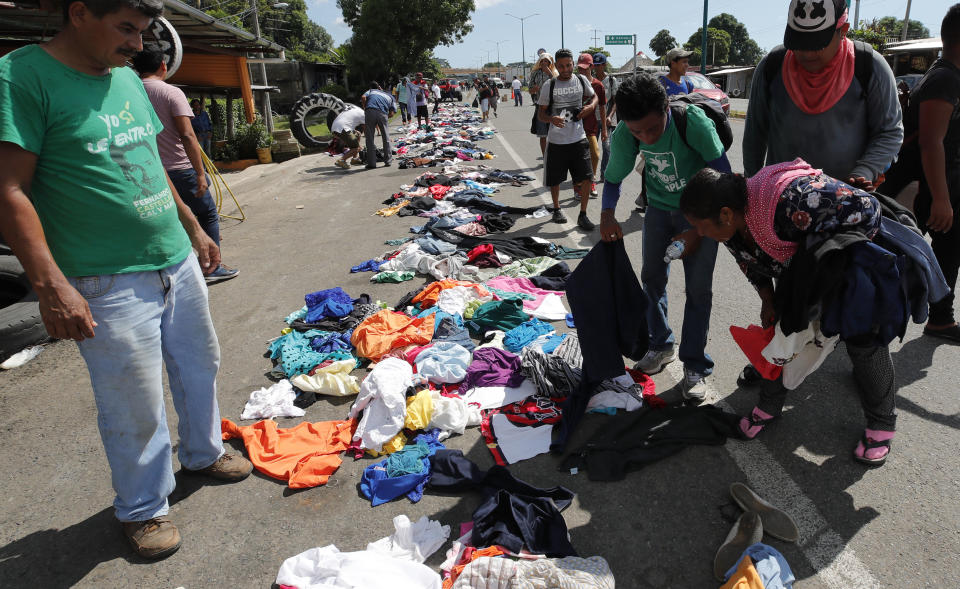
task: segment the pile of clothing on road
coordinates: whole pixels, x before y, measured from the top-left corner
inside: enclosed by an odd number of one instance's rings
[[[445,578],[421,564],[449,537],[449,528],[430,521],[395,521],[398,533],[368,546],[367,551],[342,553],[333,545],[310,550],[285,561],[276,580],[282,586],[381,586],[442,587],[615,586],[608,564],[600,557],[581,558],[572,545],[562,513],[575,494],[562,486],[542,489],[515,478],[507,466],[552,451],[562,451],[576,424],[587,411],[612,415],[619,425],[634,415],[647,434],[634,435],[618,426],[609,431],[640,444],[658,446],[640,461],[629,444],[620,449],[596,446],[573,455],[592,480],[612,480],[628,469],[669,455],[687,445],[724,443],[732,416],[683,407],[684,415],[655,410],[664,407],[649,376],[625,367],[623,357],[639,360],[648,345],[644,298],[622,243],[601,243],[591,250],[564,247],[541,238],[507,235],[520,217],[544,217],[542,207],[513,207],[495,199],[496,192],[524,185],[533,178],[461,161],[421,174],[390,197],[377,214],[384,217],[419,217],[408,235],[385,242],[391,249],[351,267],[349,272],[370,272],[372,283],[403,282],[420,275],[431,280],[392,303],[334,286],[305,294],[304,305],[284,318],[286,326],[267,349],[278,383],[253,392],[240,418],[261,420],[245,427],[223,419],[223,438],[242,438],[256,469],[297,489],[325,484],[341,465],[343,454],[368,461],[357,488],[373,507],[395,501],[419,502],[425,493],[470,493],[478,499],[469,522],[464,522],[442,568]],[[274,417],[302,417],[321,397],[355,397],[342,419],[279,427]],[[476,426],[495,464],[486,471],[444,442]],[[690,439],[669,424],[678,421],[714,423],[702,440]],[[435,131],[413,131],[402,148],[436,149]],[[464,120],[443,133],[469,134]],[[362,366],[370,371],[361,379],[353,373]],[[467,138],[446,137],[452,147]],[[400,554],[384,554],[384,545]],[[581,260],[574,271],[567,263]]]
[[[414,123],[396,128],[401,137],[396,141],[396,151],[401,169],[433,166],[460,161],[489,160],[495,157],[493,153],[478,146],[479,141],[491,138],[494,134],[494,130],[484,126],[474,110],[464,105],[451,104],[441,106],[440,111],[431,115],[430,124],[419,127]]]

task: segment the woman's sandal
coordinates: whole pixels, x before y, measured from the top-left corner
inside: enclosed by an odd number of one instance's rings
[[[763,430],[765,426],[777,418],[768,414],[757,407],[754,407],[749,416],[741,418],[738,425],[742,439],[752,440]]]
[[[884,464],[890,453],[892,438],[884,440],[875,440],[869,437],[865,431],[854,452],[854,459],[864,464],[871,466],[880,466]],[[868,450],[874,449],[886,447],[887,451],[881,456],[877,458],[868,458],[866,455]]]

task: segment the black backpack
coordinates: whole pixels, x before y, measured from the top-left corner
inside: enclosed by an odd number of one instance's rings
[[[669,103],[671,113],[680,136],[687,147],[691,147],[686,137],[687,117],[687,109],[692,106],[698,107],[714,122],[716,130],[725,152],[729,150],[733,143],[733,132],[726,114],[719,103],[701,94],[695,92],[688,94],[683,94],[670,96]]]
[[[873,55],[874,51],[871,45],[858,40],[853,40],[855,57],[855,66],[854,75],[861,87],[861,98],[865,100],[873,72]],[[781,45],[775,48],[768,54],[764,63],[763,73],[767,86],[767,93],[769,94],[772,82],[782,67],[788,49]]]

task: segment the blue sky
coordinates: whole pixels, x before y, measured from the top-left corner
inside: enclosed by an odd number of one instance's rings
[[[553,52],[561,46],[560,0],[475,0],[476,8],[472,18],[474,30],[462,43],[449,47],[439,46],[434,54],[448,60],[455,67],[476,67],[483,62],[497,60],[497,41],[506,41],[500,43],[500,59],[504,64],[521,60],[521,29],[519,21],[504,15],[509,12],[521,18],[534,13],[540,14],[524,21],[525,53],[529,60],[539,47]],[[593,45],[594,28],[601,34],[638,34],[638,49],[654,57],[647,44],[659,29],[666,28],[682,45],[702,24],[703,1],[697,0],[564,0],[564,41],[568,48],[577,51]],[[712,17],[722,12],[729,12],[746,25],[751,36],[766,50],[781,43],[789,0],[711,0],[707,16]],[[337,44],[347,41],[352,32],[344,24],[335,0],[307,0],[311,19],[325,27]],[[912,3],[911,18],[924,22],[934,36],[938,35],[940,21],[953,0],[919,0]],[[860,20],[891,15],[903,18],[907,0],[861,0]],[[619,67],[632,56],[632,46],[608,46],[613,64]]]

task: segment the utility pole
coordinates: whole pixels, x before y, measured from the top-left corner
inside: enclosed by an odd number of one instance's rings
[[[905,14],[901,36],[901,41],[906,41],[908,32],[910,11],[911,9],[911,0],[907,0],[906,14]]]
[[[603,48],[603,46],[599,44],[599,39],[601,37],[597,34],[602,31],[595,29],[593,31],[593,45],[591,45],[595,48]]]
[[[497,49],[497,76],[502,77],[500,74],[500,44],[509,41],[505,40],[498,41],[488,40],[488,42],[496,43]]]
[[[859,29],[859,20],[860,6],[861,0],[856,0],[855,11],[855,15],[853,23],[853,29],[855,30]]]
[[[534,13],[525,17],[518,17],[508,13],[506,15],[519,20],[521,24],[522,56],[523,79],[525,84],[527,78],[526,71],[526,62],[527,64],[525,53],[524,24],[524,20],[531,17],[539,15],[539,13]]]
[[[704,0],[702,37],[701,54],[701,74],[706,74],[706,62],[707,44],[708,34],[707,30],[708,20],[708,0]]]
[[[269,92],[266,88],[268,84],[265,64],[263,62],[263,52],[258,52],[257,56],[261,60],[259,64],[260,73],[264,84],[262,107],[263,111],[263,117],[266,124],[267,130],[271,134],[274,130],[274,124],[272,118],[272,110]],[[252,12],[254,33],[258,41],[261,40],[261,34],[258,13],[258,0],[250,0]]]

